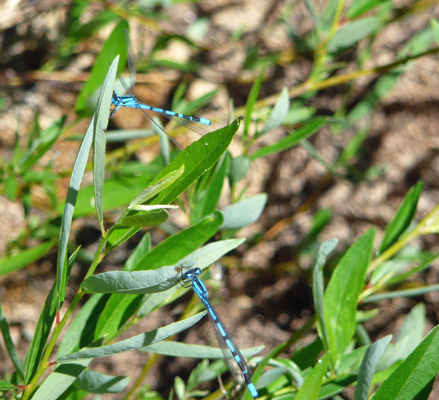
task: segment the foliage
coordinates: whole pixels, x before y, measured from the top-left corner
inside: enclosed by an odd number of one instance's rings
[[[140,146],[149,146],[154,130],[106,132],[116,75],[122,72],[127,61],[124,33],[130,18],[146,24],[167,14],[163,3],[163,15],[144,4],[105,6],[87,24],[81,24],[81,16],[88,11],[88,2],[75,0],[57,57],[42,68],[48,70],[74,56],[77,46],[105,27],[113,27],[75,104],[78,120],[93,113],[81,142],[72,172],[60,174],[45,157],[64,136],[66,117],[58,118],[47,129],[41,129],[37,113],[23,149],[18,133],[11,158],[1,164],[2,192],[12,201],[21,201],[28,224],[26,231],[11,247],[15,249],[0,260],[0,274],[9,274],[39,260],[57,245],[57,274],[42,310],[26,357],[20,357],[12,339],[7,317],[0,306],[0,329],[14,370],[0,382],[0,390],[17,399],[82,399],[88,394],[125,393],[125,398],[160,399],[165,397],[140,383],[161,356],[194,358],[200,361],[187,380],[172,376],[174,387],[168,395],[182,399],[222,397],[221,390],[208,394],[205,384],[226,372],[220,349],[178,342],[177,334],[195,325],[205,314],[191,301],[179,320],[122,340],[121,335],[153,311],[164,312],[188,290],[179,284],[179,272],[188,265],[201,269],[208,280],[210,266],[246,241],[235,237],[238,231],[257,222],[270,198],[266,192],[250,196],[242,182],[248,180],[257,160],[284,152],[300,144],[323,166],[329,175],[350,181],[368,179],[373,171],[360,171],[353,164],[368,133],[355,125],[372,111],[414,59],[438,52],[432,44],[439,36],[438,22],[410,39],[391,63],[371,69],[362,68],[376,38],[395,18],[390,1],[353,1],[345,11],[343,1],[331,1],[320,15],[309,0],[305,3],[315,27],[303,38],[290,29],[290,39],[300,53],[313,55],[314,62],[307,80],[297,87],[284,88],[272,96],[260,99],[269,71],[285,63],[286,54],[264,53],[257,47],[248,48],[243,66],[254,78],[243,109],[231,110],[236,119],[223,127],[206,134],[180,152],[170,150],[165,138],[161,140],[161,154],[146,164],[129,159],[139,149],[126,143],[120,152],[107,150],[107,142],[143,137]],[[375,319],[383,302],[392,298],[420,296],[439,289],[439,285],[407,285],[408,279],[430,267],[439,254],[421,251],[410,244],[425,235],[439,233],[439,204],[419,223],[415,216],[424,183],[418,181],[404,198],[384,230],[381,241],[376,240],[377,227],[372,227],[345,249],[336,251],[337,239],[322,242],[318,238],[331,216],[325,209],[315,212],[313,226],[300,249],[313,257],[311,277],[315,315],[285,341],[272,348],[252,348],[241,351],[256,365],[252,379],[262,399],[314,399],[333,398],[350,387],[355,387],[354,399],[427,399],[439,368],[439,339],[437,325],[424,337],[426,309],[420,301],[408,314],[398,332],[373,342],[364,326]],[[180,62],[160,57],[171,42],[180,42],[201,54],[200,38],[205,34],[206,19],[195,21],[187,35],[161,33],[141,67],[145,69],[170,68],[196,75],[203,65],[195,60]],[[349,84],[348,92],[358,77],[377,74],[369,93],[351,109],[344,103],[334,116],[320,115],[312,104],[321,89]],[[128,377],[107,375],[93,371],[92,360],[129,351],[150,353],[149,360],[130,389]],[[324,159],[308,140],[323,129],[331,129],[336,135],[349,129],[359,131],[334,163]],[[95,214],[101,233],[96,252],[91,255],[74,244],[70,236],[73,221]],[[141,232],[141,239],[121,270],[95,274],[107,256]],[[185,84],[180,85],[175,96],[172,109],[190,114],[208,103],[218,93],[215,89],[190,103],[182,98]],[[65,312],[63,307],[76,259],[89,260],[87,273]],[[50,211],[38,226],[32,224],[31,211],[38,207],[32,200],[31,189],[41,187],[50,201]],[[355,73],[345,73],[341,59],[362,43],[367,46],[358,58]],[[187,216],[188,226],[178,227],[167,219],[176,207],[175,202]],[[234,157],[227,149],[242,125],[241,154]],[[168,235],[152,247],[150,230],[159,225]],[[71,177],[64,202],[57,191],[57,184],[64,175]],[[268,238],[256,235],[245,243],[250,247]],[[31,248],[20,245],[32,237],[41,243]],[[92,184],[82,185],[85,171],[92,171]],[[228,184],[227,206],[219,205]],[[288,6],[278,25],[287,24]],[[230,379],[222,389],[233,392]],[[233,394],[250,400],[249,392]],[[87,159],[93,148],[91,166]],[[366,308],[372,302],[376,308]]]

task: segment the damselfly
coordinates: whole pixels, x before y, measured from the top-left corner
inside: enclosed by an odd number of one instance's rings
[[[113,110],[111,111],[110,118],[114,115],[119,108],[124,107],[139,109],[163,132],[170,138],[177,147],[181,148],[175,140],[158,124],[151,117],[146,111],[152,111],[169,119],[176,120],[177,124],[186,126],[190,129],[198,133],[203,134],[207,132],[205,129],[197,124],[207,125],[211,125],[211,121],[205,118],[200,118],[186,115],[172,111],[150,106],[146,104],[139,102],[135,96],[134,90],[136,79],[136,63],[128,32],[126,29],[125,31],[128,59],[128,64],[130,75],[130,86],[128,86],[119,73],[118,77],[125,90],[128,94],[120,96],[113,90],[112,103],[114,106]]]
[[[246,384],[251,395],[255,399],[259,398],[257,390],[251,380],[251,370],[232,338],[229,332],[220,318],[217,312],[210,302],[207,290],[204,284],[198,277],[201,273],[201,268],[192,268],[183,274],[182,284],[190,283],[194,291],[205,306],[213,326],[218,343],[223,353],[225,360],[234,379],[237,384]]]

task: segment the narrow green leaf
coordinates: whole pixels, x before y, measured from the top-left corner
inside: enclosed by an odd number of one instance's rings
[[[22,364],[21,363],[20,358],[18,354],[15,346],[13,342],[10,334],[9,325],[4,314],[3,309],[0,302],[0,328],[5,346],[11,360],[19,377],[23,382],[25,376]]]
[[[53,241],[48,241],[32,248],[23,250],[18,253],[8,257],[0,258],[0,275],[5,275],[10,273],[13,271],[18,270],[31,264],[45,255],[54,246],[55,242]]]
[[[130,255],[126,262],[125,267],[124,269],[129,271],[133,269],[135,265],[139,262],[139,260],[143,257],[150,251],[151,251],[151,237],[149,233],[146,233],[141,239],[134,250]]]
[[[118,55],[114,60],[109,69],[100,92],[96,109],[94,122],[93,143],[93,182],[95,206],[101,231],[104,235],[105,230],[103,223],[103,195],[105,175],[105,162],[106,140],[106,134],[105,130],[107,127],[110,113],[110,109],[115,78],[116,78],[117,68],[119,57]]]
[[[350,20],[358,17],[364,14],[378,6],[386,3],[390,3],[390,0],[354,0],[350,5],[347,11],[346,17]]]
[[[0,390],[2,391],[17,390],[18,388],[14,385],[9,382],[5,381],[0,379]]]
[[[203,312],[189,318],[174,323],[161,328],[138,335],[129,339],[105,346],[83,350],[78,352],[63,356],[56,360],[59,364],[68,361],[94,358],[112,355],[128,351],[139,350],[149,345],[159,342],[184,330],[196,324],[207,312]]]
[[[168,204],[172,202],[202,175],[214,165],[215,165],[229,145],[239,126],[240,119],[223,128],[207,134],[189,146],[182,152],[166,167],[161,172],[152,182],[157,182],[172,171],[178,170],[184,165],[184,172],[175,184],[164,190],[155,198],[149,204]]]
[[[288,113],[290,106],[290,102],[288,89],[285,86],[282,90],[280,95],[273,109],[267,122],[259,134],[262,135],[282,125],[283,122]]]
[[[327,46],[327,51],[330,53],[337,53],[347,49],[359,42],[362,39],[376,32],[382,26],[382,21],[377,17],[364,17],[366,18],[357,19],[347,23],[338,30]]]
[[[248,97],[245,108],[246,108],[244,122],[244,128],[243,137],[244,143],[248,136],[249,128],[252,120],[252,116],[255,104],[256,104],[263,78],[265,70],[264,68],[258,77],[253,84]]]
[[[410,225],[414,217],[416,210],[420,194],[424,183],[420,180],[407,194],[397,211],[390,222],[387,226],[378,252],[383,252],[396,242],[399,238]]]
[[[439,343],[438,326],[436,326],[408,357],[405,361],[400,364],[395,370],[382,384],[372,398],[374,400],[428,399],[432,389],[433,384],[439,370]]]
[[[293,147],[300,143],[303,140],[311,136],[319,130],[326,121],[326,118],[318,118],[300,128],[292,134],[280,140],[275,144],[266,146],[258,150],[249,156],[249,159],[252,161],[258,158],[267,156],[271,154],[280,152]]]
[[[57,311],[58,298],[56,294],[56,284],[54,284],[48,295],[43,308],[40,314],[31,344],[26,357],[25,372],[25,384],[28,384],[36,372],[41,361],[46,345]]]
[[[324,312],[326,329],[328,336],[328,344],[334,364],[339,359],[346,349],[355,331],[356,319],[357,302],[365,281],[366,272],[372,255],[375,233],[375,229],[370,229],[355,243],[350,247],[337,266],[330,280],[324,296]]]
[[[5,177],[7,178],[4,178],[3,183],[4,192],[7,197],[10,201],[15,201],[17,197],[18,191],[18,181],[16,177],[16,176],[10,174]]]
[[[151,271],[114,271],[98,274],[90,277],[83,281],[81,288],[84,292],[91,293],[108,293],[131,294],[142,294],[157,293],[169,289],[177,284],[175,266],[167,266]]]
[[[312,288],[315,308],[317,316],[318,325],[321,332],[320,336],[327,347],[328,347],[328,339],[325,325],[324,310],[324,280],[323,269],[328,255],[334,250],[338,243],[337,238],[323,242],[318,248],[312,272],[313,282]]]
[[[58,366],[42,383],[32,397],[32,400],[56,400],[72,385],[80,374],[85,370],[92,360],[81,360],[74,363],[68,363]]]
[[[215,173],[206,190],[202,192],[202,193],[195,204],[191,216],[193,222],[198,222],[202,218],[214,212],[217,207],[221,194],[224,183],[225,178],[228,168],[228,158],[226,153],[224,157],[218,162],[220,163],[219,167]]]
[[[63,274],[63,269],[67,251],[68,240],[72,221],[73,214],[78,194],[91,146],[95,129],[96,116],[93,116],[80,147],[73,169],[70,182],[63,213],[61,224],[57,264],[56,291],[59,298],[60,285]],[[116,58],[111,65],[105,80],[105,88],[112,79],[114,80],[115,69],[118,60]]]
[[[114,29],[105,43],[92,68],[89,79],[84,85],[80,93],[79,93],[75,107],[77,113],[84,114],[87,108],[95,107],[87,104],[89,102],[90,98],[99,88],[102,84],[103,80],[102,79],[107,72],[110,61],[115,59],[118,55],[120,58],[120,65],[122,69],[125,64],[126,66],[127,52],[125,38],[125,30],[129,28],[128,23],[123,19]]]
[[[428,285],[415,288],[414,289],[396,290],[389,292],[385,292],[370,296],[364,299],[364,303],[380,302],[383,300],[396,298],[411,297],[416,297],[420,296],[437,291],[439,291],[439,283],[434,285]]]
[[[172,357],[180,357],[206,359],[223,359],[224,355],[221,349],[219,348],[201,345],[189,344],[171,341],[163,341],[144,347],[141,351],[143,352],[154,353]],[[259,347],[244,349],[240,349],[242,354],[247,358],[249,358],[257,354],[263,350],[265,346],[259,346]]]
[[[382,356],[391,340],[392,336],[389,335],[385,337],[374,343],[369,346],[363,359],[361,364],[356,386],[354,394],[354,400],[368,400],[368,395],[371,382],[377,365]]]
[[[221,210],[224,220],[224,221],[221,227],[222,230],[231,229],[239,229],[252,224],[258,220],[264,209],[267,199],[267,194],[262,193],[235,203]]]
[[[318,398],[319,392],[328,367],[330,358],[327,352],[317,363],[310,373],[306,378],[303,384],[299,389],[295,397],[295,400],[314,400]]]
[[[26,171],[33,167],[41,158],[47,151],[51,149],[56,140],[58,139],[62,132],[62,128],[65,122],[66,117],[61,117],[53,123],[53,124],[43,131],[41,133],[38,137],[33,140],[31,145],[27,151],[24,154],[20,160],[21,171]]]
[[[78,378],[75,382],[75,386],[90,393],[102,394],[107,393],[119,393],[123,391],[128,385],[130,381],[130,377],[119,376],[115,376],[107,375],[100,373],[92,371],[85,371],[80,374]]]

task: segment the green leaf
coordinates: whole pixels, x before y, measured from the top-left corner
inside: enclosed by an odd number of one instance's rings
[[[124,217],[120,222],[121,226],[140,227],[147,227],[156,226],[161,224],[165,222],[168,218],[169,214],[166,210],[162,209],[163,210],[143,211],[130,211],[128,215]],[[170,206],[161,206],[164,207],[172,207]]]
[[[282,125],[283,122],[288,113],[290,106],[290,102],[288,89],[285,86],[282,90],[280,95],[273,109],[267,122],[259,134],[262,135]]]
[[[439,45],[439,24],[436,20],[432,19],[430,21],[433,32],[434,38],[437,44]]]
[[[81,289],[87,293],[108,293],[131,294],[142,294],[157,293],[169,289],[177,284],[175,266],[167,266],[151,271],[115,271],[107,272],[91,276],[82,282]]]
[[[20,160],[20,167],[22,171],[26,171],[33,167],[41,158],[48,150],[50,150],[55,142],[62,133],[62,128],[65,122],[66,117],[61,117],[45,130],[41,132],[39,136],[32,141],[31,145],[24,154]]]
[[[113,91],[114,82],[116,77],[117,68],[119,57],[117,56],[111,65],[108,71],[99,95],[94,121],[93,138],[93,177],[94,199],[98,219],[102,234],[106,233],[103,224],[103,195],[105,174],[106,129],[108,124]]]
[[[350,5],[347,11],[346,17],[349,19],[353,19],[358,17],[364,14],[378,6],[384,4],[389,4],[391,0],[354,0]]]
[[[434,285],[428,285],[414,288],[414,289],[395,290],[390,292],[385,292],[370,296],[363,300],[364,303],[380,302],[383,300],[391,299],[395,298],[412,297],[424,296],[423,295],[437,291],[439,291],[439,283]]]
[[[381,28],[382,24],[381,20],[377,17],[364,17],[366,18],[357,19],[342,26],[330,41],[327,47],[327,51],[330,53],[338,53],[347,49],[354,45],[364,38],[370,36]]]
[[[0,379],[0,390],[2,391],[17,390],[18,388],[14,385],[9,382],[5,381]]]
[[[90,297],[87,301],[81,308],[73,320],[57,351],[57,357],[80,350],[79,349],[88,345],[94,340],[94,333],[98,319],[105,306],[108,296],[99,295],[95,295]]]
[[[13,271],[18,270],[31,264],[42,257],[49,252],[50,249],[52,249],[55,243],[54,241],[48,241],[32,248],[23,250],[18,253],[8,257],[0,258],[0,275],[5,275],[10,273]]]
[[[235,203],[221,210],[221,212],[224,218],[224,221],[221,227],[222,230],[233,229],[239,229],[252,224],[258,220],[264,209],[267,199],[267,194],[262,193]]]
[[[294,399],[297,400],[313,400],[318,398],[319,393],[322,383],[324,377],[328,366],[330,358],[327,352],[317,363],[310,373],[306,378],[303,384],[299,389]]]
[[[7,197],[10,201],[15,201],[17,197],[18,191],[18,181],[16,177],[12,175],[8,175],[3,181],[4,192]]]
[[[13,342],[10,334],[9,325],[4,314],[3,309],[0,302],[0,328],[5,346],[11,360],[20,379],[24,381],[24,376],[25,376],[23,368],[18,354],[15,346]]]
[[[313,281],[312,283],[313,295],[318,324],[321,334],[319,335],[328,347],[328,338],[325,325],[324,310],[324,280],[323,269],[328,255],[334,250],[338,243],[337,238],[321,243],[317,251],[312,272]]]
[[[263,69],[258,77],[253,84],[248,97],[245,108],[246,109],[245,113],[244,124],[243,141],[245,142],[248,136],[250,124],[251,124],[253,111],[258,98],[260,89],[265,71],[265,69]]]
[[[57,310],[58,298],[56,294],[56,284],[54,284],[48,295],[43,308],[40,314],[31,344],[26,357],[25,372],[25,384],[28,384],[31,380],[36,372],[41,361],[52,326]]]
[[[201,345],[189,344],[171,341],[164,341],[145,347],[140,351],[159,354],[172,357],[180,357],[206,359],[223,359],[224,355],[221,349],[219,348]],[[260,346],[254,348],[242,349],[241,352],[247,359],[257,354],[263,350],[265,346]]]
[[[114,29],[104,45],[92,68],[89,79],[87,80],[78,96],[75,108],[76,112],[80,114],[85,114],[87,108],[91,108],[87,104],[91,96],[98,90],[102,83],[102,78],[107,72],[109,62],[119,55],[120,59],[120,65],[122,69],[125,64],[126,66],[127,52],[125,38],[125,30],[129,28],[128,23],[123,19]],[[115,83],[113,79],[112,84]]]
[[[87,162],[93,138],[95,127],[96,116],[93,116],[80,147],[73,169],[67,194],[61,224],[58,254],[57,261],[57,270],[56,285],[58,298],[60,293],[60,286],[63,273],[64,264],[67,253],[67,248],[69,235],[74,211],[78,194]],[[107,87],[109,82],[113,80],[116,72],[117,60],[116,58],[112,63],[105,79],[103,90]]]
[[[107,375],[100,373],[92,371],[83,371],[75,382],[75,386],[90,393],[104,394],[105,393],[118,393],[122,392],[126,388],[130,381],[130,377],[119,376],[115,376]]]
[[[168,204],[172,202],[192,184],[218,161],[229,145],[239,126],[239,119],[228,126],[205,135],[189,146],[182,152],[166,167],[161,172],[152,182],[156,182],[172,171],[177,170],[183,165],[185,169],[181,177],[177,180],[175,184],[161,192],[157,197],[152,200],[150,204]]]
[[[165,265],[174,265],[184,257],[191,253],[217,233],[222,221],[222,217],[220,213],[215,213],[213,216],[207,217],[197,224],[167,238],[142,257],[138,259],[135,265],[131,266],[131,270],[154,270]],[[105,335],[113,335],[119,328],[135,311],[134,306],[130,312],[125,309],[131,306],[131,302],[121,300],[121,295],[112,295],[107,304],[104,311],[100,315],[98,324],[95,334],[95,339]]]
[[[404,362],[402,362],[386,380],[382,384],[372,398],[374,400],[378,400],[427,399],[431,390],[439,369],[439,342],[438,327],[436,326],[407,358]]]
[[[242,155],[235,158],[232,158],[230,169],[229,178],[232,186],[239,182],[239,181],[245,177],[250,168],[250,160],[245,156]]]
[[[407,194],[399,208],[386,228],[379,250],[381,253],[387,249],[399,239],[399,238],[410,225],[414,217],[416,210],[420,194],[424,183],[420,180]]]
[[[63,363],[67,361],[86,359],[108,356],[134,350],[140,350],[149,345],[159,342],[184,330],[196,324],[207,312],[203,312],[189,318],[174,323],[161,328],[138,335],[129,339],[105,346],[83,350],[78,352],[63,356],[57,359],[57,363]]]
[[[220,165],[214,173],[213,179],[209,182],[207,189],[202,192],[197,200],[194,205],[191,216],[193,222],[198,222],[202,218],[214,212],[217,207],[221,194],[224,183],[225,178],[228,168],[228,158],[226,153],[225,156],[219,161]]]
[[[330,280],[324,296],[324,308],[325,324],[328,337],[328,344],[334,364],[346,350],[355,331],[358,296],[363,288],[368,265],[369,265],[373,249],[373,245],[375,234],[375,229],[371,229],[355,242],[345,254],[337,266]]]
[[[293,147],[300,143],[303,140],[311,136],[319,130],[326,121],[326,118],[317,118],[300,128],[292,134],[280,140],[275,144],[266,146],[258,150],[249,156],[249,159],[252,161],[258,158],[267,156],[271,154],[280,152]]]
[[[42,383],[32,397],[32,400],[56,400],[74,383],[77,378],[86,368],[92,360],[83,360],[72,363],[68,363],[58,366]]]
[[[377,365],[382,356],[391,340],[392,336],[389,335],[385,337],[374,343],[369,346],[363,359],[361,364],[357,382],[354,394],[354,400],[368,400],[368,395],[373,376]]]

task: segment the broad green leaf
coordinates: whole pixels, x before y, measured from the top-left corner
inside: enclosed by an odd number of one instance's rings
[[[391,340],[392,336],[389,335],[385,337],[374,343],[369,346],[363,359],[358,376],[358,378],[354,394],[354,400],[368,400],[368,395],[373,376],[377,365],[382,356]]]
[[[396,242],[399,238],[410,225],[414,217],[416,210],[420,194],[424,183],[420,180],[407,194],[399,208],[386,228],[383,239],[379,248],[379,252],[383,252]]]
[[[131,270],[154,270],[166,265],[174,265],[186,256],[191,253],[217,233],[222,221],[222,217],[220,213],[216,213],[211,216],[205,218],[197,224],[167,238],[160,243],[138,260],[134,266],[131,266]],[[132,305],[132,300],[121,300],[121,295],[112,295],[107,304],[104,311],[100,314],[98,325],[96,329],[95,338],[101,337],[105,335],[113,335],[119,328],[136,310]],[[127,306],[132,308],[130,312],[126,311]]]
[[[102,394],[107,393],[118,393],[122,392],[126,388],[129,383],[131,378],[123,376],[113,376],[87,370],[80,374],[78,378],[75,382],[75,386],[90,393]]]
[[[334,363],[339,359],[346,349],[355,331],[358,296],[363,288],[365,281],[366,272],[372,255],[375,233],[375,229],[371,229],[349,248],[337,266],[331,278],[324,295],[324,308],[325,324],[328,337],[328,343]]]
[[[57,363],[62,363],[74,360],[88,359],[112,355],[128,351],[136,350],[140,350],[149,345],[159,342],[184,330],[196,324],[206,313],[205,311],[184,320],[176,322],[161,328],[138,335],[129,339],[105,346],[83,350],[78,352],[63,356],[57,359]]]
[[[105,43],[92,68],[89,79],[87,80],[78,96],[75,107],[76,113],[84,114],[87,108],[91,108],[88,104],[91,96],[98,90],[102,83],[102,79],[107,72],[109,62],[119,55],[121,68],[126,65],[127,53],[125,38],[125,29],[128,29],[128,23],[123,19],[114,29]],[[115,83],[113,79],[112,84]]]
[[[347,49],[359,42],[362,39],[376,32],[381,27],[382,23],[378,17],[364,17],[366,18],[357,19],[342,26],[330,41],[327,47],[327,51],[330,53],[337,53]]]
[[[166,174],[162,174],[161,178],[149,183],[147,187],[131,201],[129,207],[136,206],[147,202],[174,184],[183,174],[185,169],[184,165],[182,165],[178,168],[170,171]],[[116,247],[134,235],[139,229],[137,223],[133,226],[129,226],[129,222],[133,223],[139,220],[131,217],[127,215],[130,211],[128,207],[114,226],[109,230],[107,239],[108,243],[107,250]],[[152,223],[156,221],[160,224],[167,220],[167,215],[163,211],[156,215],[146,215],[143,221]],[[125,222],[127,226],[123,225],[124,218],[128,218]],[[141,224],[140,226],[146,226]]]
[[[239,118],[231,124],[223,128],[207,134],[189,146],[182,152],[166,167],[161,172],[152,182],[157,182],[172,171],[177,170],[184,164],[184,172],[180,178],[171,186],[163,191],[148,204],[168,204],[173,201],[201,176],[214,165],[215,165],[221,156],[226,150],[239,127]]]
[[[32,400],[56,400],[72,385],[80,374],[85,370],[92,360],[81,360],[73,363],[68,363],[58,366],[42,383],[32,397]]]
[[[164,341],[145,347],[140,351],[154,353],[172,357],[202,358],[215,359],[223,359],[224,355],[221,349],[219,348],[202,345],[189,344],[172,341]],[[263,350],[265,346],[260,346],[258,347],[245,349],[241,349],[241,352],[247,359],[257,354]]]
[[[436,20],[432,19],[430,21],[433,32],[434,38],[437,44],[439,45],[439,24]]]
[[[10,274],[13,271],[18,270],[31,264],[45,255],[54,246],[55,242],[53,241],[49,241],[28,249],[23,250],[18,253],[8,257],[0,258],[0,275]]]
[[[169,289],[177,284],[175,266],[167,266],[151,271],[115,271],[107,272],[91,276],[82,282],[81,289],[87,293],[107,293],[130,294],[144,294],[157,293]]]
[[[280,152],[293,147],[300,143],[303,140],[311,136],[316,132],[322,127],[326,121],[326,118],[318,118],[303,126],[293,133],[280,140],[275,144],[266,146],[258,150],[249,156],[249,159],[252,161],[258,158],[267,156],[271,154]]]
[[[253,111],[258,98],[260,89],[265,71],[263,68],[258,77],[253,84],[249,94],[247,100],[245,108],[244,129],[243,137],[244,143],[248,136],[250,124],[251,124]]]
[[[424,339],[417,347],[395,370],[382,384],[378,389],[376,393],[372,396],[372,400],[428,399],[432,388],[433,384],[439,370],[439,342],[438,327],[436,326]]]
[[[267,194],[262,193],[235,203],[221,210],[224,220],[224,221],[221,227],[222,230],[233,229],[239,229],[252,224],[258,220],[264,209],[267,199]]]
[[[320,330],[320,336],[327,348],[328,344],[328,339],[325,325],[324,310],[324,276],[323,271],[326,260],[329,254],[334,250],[338,243],[338,239],[332,239],[321,244],[318,248],[312,272],[313,281],[312,284],[314,302],[317,318],[318,326]]]
[[[277,101],[273,109],[267,122],[259,134],[262,135],[282,125],[283,122],[288,113],[290,106],[290,102],[288,88],[284,87],[281,92]]]
[[[313,400],[318,398],[319,392],[329,364],[330,358],[327,352],[317,363],[310,373],[306,378],[303,384],[299,389],[295,397],[295,400]]]
[[[57,261],[57,266],[56,289],[57,295],[59,298],[61,281],[63,274],[63,268],[67,253],[68,240],[74,211],[78,194],[87,162],[93,138],[95,126],[96,116],[93,116],[80,147],[74,166],[66,198],[61,224],[58,254]],[[114,76],[118,60],[116,58],[111,65],[105,80],[104,89],[110,81],[114,80]]]
[[[12,340],[10,333],[9,325],[4,314],[3,309],[0,302],[0,328],[2,335],[4,344],[11,360],[20,379],[24,381],[24,372],[22,364],[16,348]]]
[[[135,265],[139,262],[139,260],[143,257],[150,251],[151,251],[151,237],[149,233],[146,233],[141,239],[134,250],[130,255],[126,262],[125,267],[124,269],[129,271],[133,269]]]

